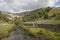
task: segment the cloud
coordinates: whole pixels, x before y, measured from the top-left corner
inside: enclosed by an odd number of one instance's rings
[[[55,3],[56,8],[57,7],[60,7],[60,0],[59,1]]]
[[[60,0],[0,0],[0,10],[12,12],[21,12],[30,10],[34,10],[39,8],[42,7],[51,6],[55,6],[55,3],[59,1]]]
[[[58,0],[52,0],[48,1],[48,6],[55,6],[55,3],[60,1]]]

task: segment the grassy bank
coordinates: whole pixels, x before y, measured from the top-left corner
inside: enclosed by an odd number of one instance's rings
[[[14,24],[9,24],[6,22],[0,22],[0,39],[4,37],[8,36],[9,32],[9,31],[13,30],[13,28]]]
[[[60,32],[58,30],[58,32],[47,29],[43,28],[35,27],[26,26],[22,26],[25,31],[31,35],[31,36],[38,37],[43,40],[46,40],[44,39],[49,40],[60,40]]]

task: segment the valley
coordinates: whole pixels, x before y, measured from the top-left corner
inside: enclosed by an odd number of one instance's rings
[[[41,8],[36,10],[30,11],[19,13],[13,13],[0,11],[0,40],[60,40],[60,7],[55,7],[57,8],[53,7],[47,7],[45,8]]]

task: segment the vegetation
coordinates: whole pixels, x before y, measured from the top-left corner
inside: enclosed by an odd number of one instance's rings
[[[26,26],[22,26],[24,30],[28,32],[28,33],[34,37],[38,37],[42,40],[46,40],[44,39],[51,40],[60,40],[60,31],[56,32],[57,31],[48,30],[50,29],[36,27]]]
[[[53,8],[50,7],[46,7],[48,8],[40,8],[38,11],[32,12],[32,14],[27,15],[23,17],[23,21],[34,21],[39,19],[40,18],[44,19],[48,19],[49,15],[48,17],[48,12]]]
[[[0,13],[0,39],[1,39],[8,36],[11,30],[12,31],[14,28],[13,29],[14,25],[14,23],[13,25],[12,20],[9,19],[7,14]]]
[[[9,24],[6,22],[0,22],[0,39],[4,37],[8,36],[10,31],[14,29],[13,28],[14,24]]]
[[[43,25],[44,23],[51,24],[60,24],[60,10],[59,12],[60,8],[56,7],[58,8],[54,8],[48,7],[46,8],[41,8],[32,12],[31,14],[27,15],[26,15],[22,18],[24,22],[31,21],[37,22],[38,21],[39,22],[40,21],[44,22]],[[42,20],[43,20],[44,21],[42,21]],[[45,21],[46,20],[48,21]]]
[[[5,21],[3,22],[8,22],[9,21],[8,16],[9,15],[5,14],[0,13],[0,20]]]

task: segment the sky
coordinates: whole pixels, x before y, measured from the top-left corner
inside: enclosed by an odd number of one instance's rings
[[[56,7],[60,6],[60,0],[0,0],[0,11],[3,11],[14,12],[12,13],[17,12],[21,12],[34,10],[39,8],[44,7],[51,6],[51,7],[55,6]]]
[[[58,8],[60,5],[60,0],[54,4],[57,6]]]

